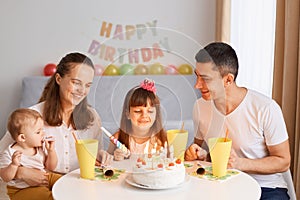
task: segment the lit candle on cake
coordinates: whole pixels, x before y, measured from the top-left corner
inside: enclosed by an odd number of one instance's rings
[[[146,162],[147,160],[146,165],[147,167],[149,162],[147,162],[151,159],[148,158],[150,154],[149,153],[149,140],[148,140],[144,149],[144,158],[143,158]]]
[[[148,155],[149,147],[149,142],[148,140],[144,149],[144,154]]]
[[[152,169],[154,169],[154,163],[156,155],[156,150],[157,144],[156,142],[151,150],[151,157]]]
[[[118,148],[122,150],[125,154],[125,155],[127,158],[130,154],[130,150],[123,144],[115,138],[114,137],[112,134],[103,127],[101,127],[101,128],[106,135],[110,138],[111,142],[115,144],[117,147]]]
[[[174,158],[174,148],[172,144],[170,147],[170,156],[171,162]]]
[[[165,141],[164,145],[164,149],[163,152],[166,159],[167,157],[167,152],[168,150],[167,145],[168,147],[167,141]]]

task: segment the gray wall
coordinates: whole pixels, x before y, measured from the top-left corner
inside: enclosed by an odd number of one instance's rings
[[[95,63],[106,65],[109,61],[101,60],[98,55],[90,55],[88,51],[92,40],[103,41],[107,38],[99,37],[99,30],[103,21],[124,25],[129,24],[142,24],[150,21],[157,20],[157,27],[165,28],[169,30],[173,30],[174,35],[169,37],[169,41],[170,49],[183,54],[184,60],[191,63],[195,52],[199,45],[204,45],[214,40],[215,32],[215,0],[154,0],[150,1],[130,0],[126,1],[122,0],[114,0],[110,1],[98,0],[90,0],[78,2],[70,0],[58,1],[60,0],[44,1],[36,0],[16,1],[2,0],[0,8],[0,23],[1,27],[0,36],[0,53],[1,57],[0,92],[1,96],[0,103],[0,139],[5,132],[7,118],[10,113],[19,106],[21,92],[21,82],[23,77],[35,75],[43,75],[43,67],[48,63],[52,62],[57,63],[63,55],[69,52],[78,51],[89,55]],[[180,59],[174,58],[170,55],[155,61],[167,64],[167,62],[177,64],[181,63]],[[142,41],[137,41],[133,39],[127,42],[121,41],[120,45],[130,45],[135,42],[139,43]],[[117,45],[116,41],[112,41],[111,45]]]

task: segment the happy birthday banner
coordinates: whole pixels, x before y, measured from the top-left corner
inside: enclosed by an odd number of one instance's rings
[[[130,64],[134,63],[149,62],[165,56],[164,52],[170,52],[168,37],[165,36],[161,39],[153,43],[149,46],[144,46],[132,47],[137,41],[139,45],[147,42],[149,37],[157,38],[158,34],[157,27],[157,20],[153,20],[152,22],[146,22],[145,24],[129,25],[115,24],[103,21],[100,28],[99,35],[103,41],[101,42],[97,40],[92,40],[88,50],[88,53],[94,56],[98,56],[99,58],[108,62],[130,63]],[[123,47],[125,44],[126,48]]]

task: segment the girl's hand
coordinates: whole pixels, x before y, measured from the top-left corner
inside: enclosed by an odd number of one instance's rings
[[[22,153],[22,152],[17,150],[13,153],[12,158],[12,165],[19,166],[20,166],[21,157]]]
[[[109,165],[111,164],[113,160],[113,156],[107,152],[103,150],[100,150],[99,152],[99,156],[101,159],[100,158],[101,162],[101,165],[105,165],[103,166]],[[100,164],[96,162],[96,166],[98,164]]]
[[[119,161],[124,160],[125,156],[124,152],[120,149],[118,147],[114,152],[114,160]]]

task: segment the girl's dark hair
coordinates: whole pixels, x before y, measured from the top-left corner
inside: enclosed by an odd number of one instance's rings
[[[154,140],[155,141],[151,140],[149,141],[154,144],[156,142],[157,142],[159,146],[164,146],[163,145],[167,139],[166,133],[164,129],[163,128],[161,111],[159,98],[152,92],[147,90],[140,87],[136,87],[132,89],[127,93],[127,94],[124,101],[119,132],[119,138],[118,138],[121,143],[124,143],[130,150],[129,141],[129,134],[127,134],[132,132],[132,127],[131,120],[126,117],[129,115],[127,115],[130,111],[130,107],[141,106],[147,106],[148,99],[152,107],[153,105],[156,109],[156,118],[154,123],[150,129],[149,134],[149,136],[155,135]]]

